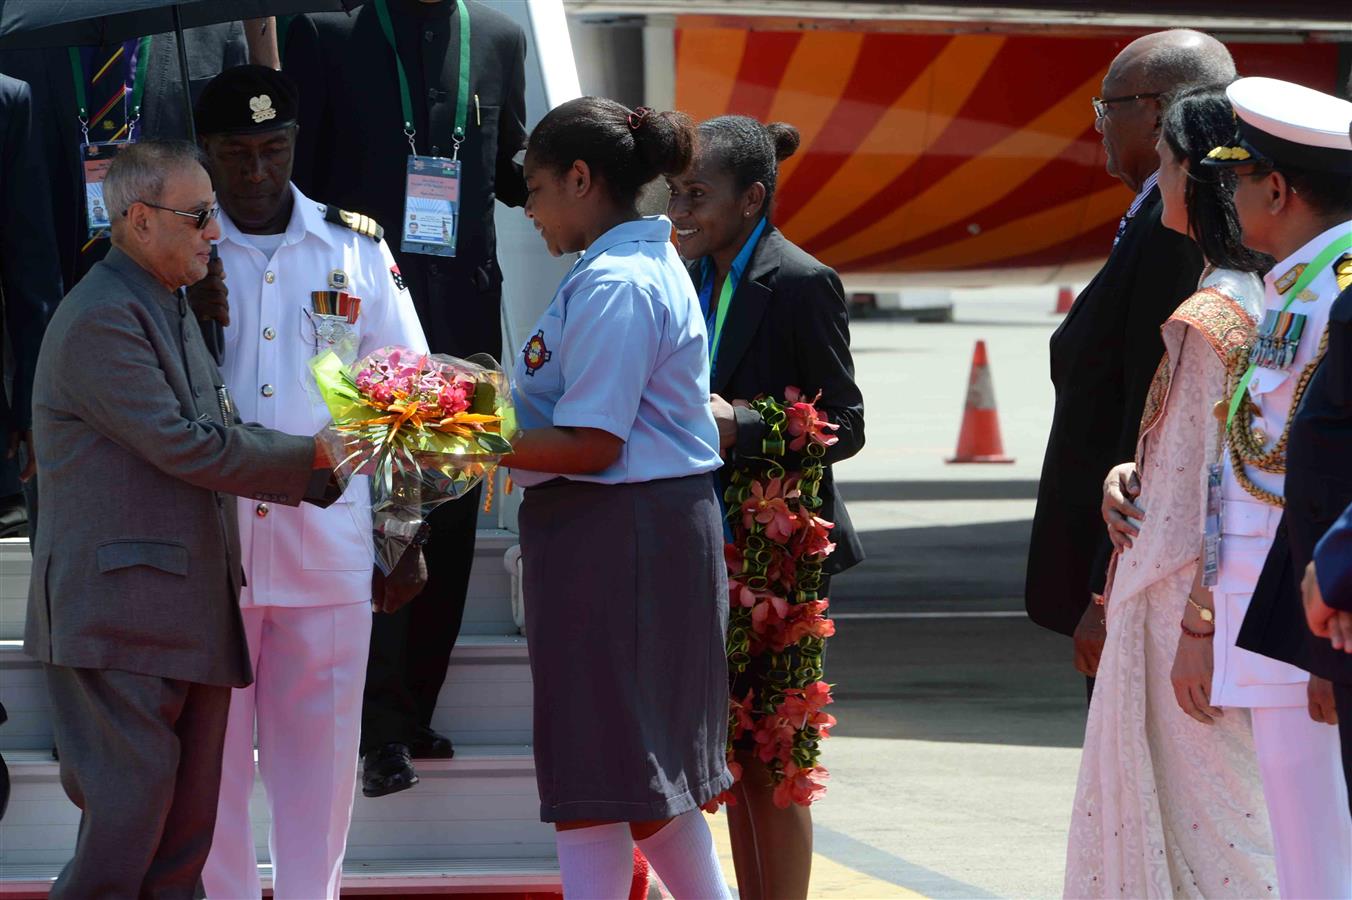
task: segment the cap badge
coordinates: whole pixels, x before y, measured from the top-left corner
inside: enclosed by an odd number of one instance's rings
[[[250,98],[249,105],[252,111],[252,118],[255,123],[261,123],[275,118],[277,113],[273,107],[271,97],[265,94]]]
[[[1207,156],[1208,159],[1216,159],[1230,161],[1241,161],[1251,159],[1251,154],[1242,147],[1226,146],[1219,146],[1210,151]]]

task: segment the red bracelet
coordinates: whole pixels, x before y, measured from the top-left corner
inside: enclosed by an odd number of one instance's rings
[[[1180,628],[1183,634],[1190,638],[1197,639],[1203,639],[1212,638],[1215,633],[1214,628],[1212,631],[1203,633],[1190,630],[1187,626],[1180,623]]]

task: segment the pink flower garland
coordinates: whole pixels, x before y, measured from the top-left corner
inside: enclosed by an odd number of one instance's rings
[[[730,593],[729,664],[736,673],[744,672],[755,658],[767,665],[770,673],[759,697],[754,689],[730,702],[728,766],[738,781],[743,773],[732,752],[736,743],[750,736],[756,757],[770,769],[775,782],[774,802],[779,806],[808,805],[823,795],[829,774],[819,763],[819,745],[837,721],[823,709],[832,701],[830,685],[820,678],[823,641],[835,633],[834,623],[825,616],[830,600],[817,596],[823,560],[836,548],[829,538],[833,525],[815,514],[826,448],[836,443],[835,426],[816,410],[817,397],[807,401],[797,388],[786,389],[786,404],[765,397],[753,402],[769,431],[763,443],[764,457],[739,460],[725,497],[734,540],[725,547]],[[779,462],[787,450],[801,456],[800,470],[789,474]],[[708,811],[735,801],[729,790],[707,804]]]

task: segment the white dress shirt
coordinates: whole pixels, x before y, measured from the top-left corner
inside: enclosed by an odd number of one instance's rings
[[[310,316],[311,292],[330,289],[335,270],[346,279],[345,291],[362,299],[357,321],[350,327],[358,339],[360,355],[391,345],[426,352],[427,346],[415,309],[387,244],[324,219],[324,206],[306,197],[292,185],[293,214],[279,244],[270,256],[223,213],[219,254],[226,272],[231,324],[225,329],[223,374],[243,419],[293,434],[314,434],[331,419],[314,383],[308,362],[329,345],[317,336]],[[306,503],[297,508],[238,499],[242,552],[247,583],[240,596],[241,606],[320,606],[369,601],[373,560],[367,484],[359,478],[336,504],[325,510]]]

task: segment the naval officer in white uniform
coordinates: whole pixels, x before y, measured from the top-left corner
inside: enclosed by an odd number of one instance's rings
[[[255,675],[254,685],[233,692],[226,736],[216,831],[203,879],[209,898],[261,897],[249,808],[254,779],[254,736],[257,729],[258,767],[267,790],[272,822],[269,844],[276,898],[337,898],[354,793],[362,700],[373,600],[373,559],[364,478],[329,509],[310,512],[240,499],[241,551],[247,582],[239,597]],[[284,74],[258,65],[228,69],[209,84],[198,103],[197,125],[222,210],[219,255],[224,271],[192,291],[195,311],[224,323],[222,371],[244,418],[305,433],[319,431],[331,418],[312,384],[308,361],[348,333],[357,336],[360,355],[394,344],[426,352],[426,343],[413,304],[389,250],[374,223],[310,201],[289,182],[296,134],[297,89]],[[419,588],[420,551],[414,547],[388,579],[376,578],[379,608],[412,598]]]
[[[1243,78],[1226,89],[1238,121],[1235,141],[1212,151],[1205,164],[1234,181],[1235,201],[1245,244],[1279,260],[1265,278],[1264,308],[1254,351],[1231,372],[1238,384],[1216,413],[1226,418],[1226,448],[1220,487],[1219,571],[1212,593],[1214,608],[1214,667],[1209,700],[1213,707],[1248,707],[1275,846],[1280,896],[1299,898],[1352,897],[1352,834],[1337,731],[1329,687],[1297,667],[1234,646],[1282,514],[1286,437],[1305,387],[1324,353],[1330,308],[1339,293],[1337,267],[1352,250],[1352,103],[1295,84],[1264,78]],[[1205,628],[1206,612],[1190,609],[1184,628]]]

